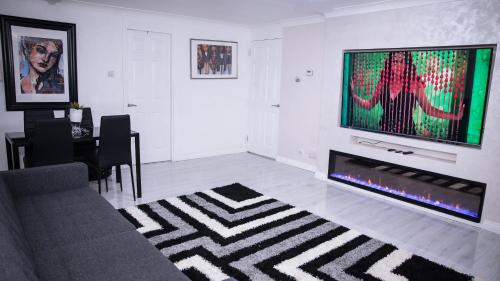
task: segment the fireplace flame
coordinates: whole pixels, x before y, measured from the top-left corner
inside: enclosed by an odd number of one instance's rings
[[[456,202],[448,203],[440,198],[438,199],[432,199],[431,193],[422,194],[418,194],[408,193],[404,187],[395,187],[385,186],[373,182],[371,179],[365,180],[361,178],[357,178],[351,174],[345,174],[335,173],[331,176],[361,185],[369,186],[371,188],[386,192],[407,198],[425,203],[431,205],[450,210],[463,214],[474,217],[478,218],[478,213],[472,210],[462,207]],[[382,179],[378,178],[380,184]]]

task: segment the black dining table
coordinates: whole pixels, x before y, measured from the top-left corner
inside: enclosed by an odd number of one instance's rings
[[[20,160],[19,147],[26,147],[29,143],[25,136],[25,132],[6,132],[5,137],[6,148],[8,167],[9,170],[20,169]],[[140,133],[133,131],[130,132],[130,137],[134,139],[135,145],[136,174],[137,188],[137,197],[142,198],[141,174],[140,155]],[[89,134],[82,136],[73,137],[73,143],[83,143],[100,139],[100,127],[96,127],[91,130]],[[121,170],[118,165],[116,168],[116,178],[117,182],[121,182]]]

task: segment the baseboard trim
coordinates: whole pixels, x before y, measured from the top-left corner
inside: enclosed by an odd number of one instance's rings
[[[495,222],[488,220],[483,220],[485,221],[481,224],[484,226],[483,228],[492,232],[500,234],[500,223]]]
[[[316,171],[314,175],[315,177],[316,178],[322,180],[326,180],[324,181],[328,180],[327,175],[318,171]]]
[[[211,157],[224,155],[242,153],[246,153],[246,148],[240,147],[242,148],[237,148],[224,150],[216,151],[210,151],[206,152],[189,154],[181,155],[172,155],[172,161],[174,162],[188,160],[210,157]]]
[[[298,168],[316,173],[316,167],[313,165],[305,163],[292,159],[280,156],[277,156],[275,161],[285,164]]]
[[[325,181],[340,189],[361,194],[366,196],[372,198],[385,201],[390,204],[407,208],[412,209],[418,212],[433,215],[438,218],[453,222],[454,223],[462,223],[474,227],[489,231],[495,233],[500,234],[500,223],[495,222],[485,219],[480,223],[476,223],[466,220],[458,218],[436,211],[432,210],[409,203],[372,192],[358,188],[353,188],[349,185],[328,179],[327,175],[323,173],[319,172],[315,172],[315,178]]]

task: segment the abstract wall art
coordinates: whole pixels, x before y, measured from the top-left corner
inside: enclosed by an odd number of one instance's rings
[[[238,64],[237,57],[237,42],[219,41],[195,39],[191,39],[191,79],[236,79],[237,77]]]

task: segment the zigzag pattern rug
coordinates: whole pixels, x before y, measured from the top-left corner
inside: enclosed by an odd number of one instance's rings
[[[141,233],[192,280],[224,280],[231,277],[237,280],[336,280],[357,281],[361,280],[392,281],[447,281],[478,280],[469,276],[369,237],[295,207],[263,195],[238,183],[227,186],[179,197],[167,199],[119,210],[122,215],[137,227],[137,231]]]

